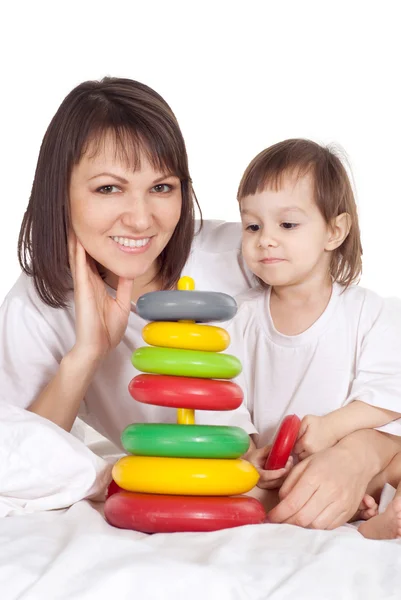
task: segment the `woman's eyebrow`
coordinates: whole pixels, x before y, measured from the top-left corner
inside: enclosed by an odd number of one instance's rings
[[[161,182],[168,178],[174,177],[178,178],[178,176],[173,173],[167,173],[158,178],[153,181],[153,184],[156,184]]]
[[[128,180],[122,177],[111,172],[102,172],[93,176],[88,180],[90,180],[103,176],[111,177],[117,180],[122,183],[127,184],[129,183]],[[161,182],[168,178],[173,177],[178,177],[173,173],[166,173],[153,181],[153,185]]]
[[[98,174],[97,174],[90,178],[89,180],[95,179],[95,178],[103,176],[111,177],[118,180],[119,182],[127,184],[128,182],[129,181],[122,177],[110,172],[103,172]]]

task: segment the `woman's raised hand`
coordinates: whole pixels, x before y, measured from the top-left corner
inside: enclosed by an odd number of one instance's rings
[[[76,319],[76,342],[74,350],[91,359],[102,359],[107,353],[118,345],[125,333],[131,308],[131,298],[134,281],[119,277],[116,298],[110,296],[93,260],[86,252],[74,232],[70,231],[68,243],[70,267],[74,284],[74,292]]]

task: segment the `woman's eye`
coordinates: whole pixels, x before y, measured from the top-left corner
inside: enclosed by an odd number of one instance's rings
[[[151,192],[158,193],[167,193],[171,191],[172,190],[172,186],[167,184],[157,184],[159,185],[155,185],[151,190]]]
[[[106,186],[102,186],[96,190],[98,192],[102,194],[106,195],[118,192],[121,190],[116,186],[114,185],[104,185]]]
[[[282,224],[281,222],[281,227],[285,229],[295,229],[298,225],[297,223],[283,222]]]
[[[250,224],[252,225],[248,225],[246,228],[247,231],[255,232],[259,230],[260,228],[260,226],[256,224]]]

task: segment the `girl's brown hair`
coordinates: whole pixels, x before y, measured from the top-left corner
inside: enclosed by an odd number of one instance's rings
[[[154,168],[162,172],[176,175],[181,181],[182,203],[180,219],[169,242],[158,258],[157,278],[162,288],[168,289],[175,285],[188,258],[194,233],[195,213],[195,201],[199,209],[190,177],[185,143],[177,121],[169,106],[160,95],[146,85],[132,80],[106,77],[100,81],[88,81],[79,85],[68,94],[53,117],[42,142],[29,203],[22,222],[18,246],[18,258],[23,271],[33,278],[36,289],[44,302],[50,306],[58,308],[66,305],[66,296],[72,286],[69,266],[67,236],[70,222],[69,213],[69,186],[72,167],[77,164],[90,145],[98,148],[107,134],[113,134],[117,150],[128,159],[132,154],[136,161],[135,168],[139,167],[139,156],[143,151]]]
[[[279,190],[283,177],[289,174],[299,177],[311,173],[314,183],[315,200],[327,224],[331,223],[334,218],[343,213],[348,213],[351,220],[350,232],[340,247],[333,251],[330,270],[334,280],[347,287],[359,279],[362,269],[362,248],[356,203],[350,180],[343,164],[337,155],[331,149],[322,146],[312,141],[303,139],[289,139],[271,146],[263,151],[254,158],[247,168],[240,183],[237,196],[239,203],[245,197],[262,191],[268,187]]]

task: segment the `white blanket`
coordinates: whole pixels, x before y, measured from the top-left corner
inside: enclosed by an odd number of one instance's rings
[[[0,402],[0,517],[6,516],[67,507],[80,500],[101,494],[110,478],[111,465],[95,454],[78,439],[47,420],[21,408]]]
[[[346,526],[331,532],[305,530],[291,526],[266,525],[245,527],[204,534],[145,535],[113,528],[103,520],[100,504],[82,500],[86,496],[101,492],[109,473],[109,464],[95,456],[83,443],[36,416],[23,411],[0,408],[0,485],[8,484],[6,492],[0,486],[0,506],[4,514],[14,515],[0,520],[0,600],[121,600],[125,599],[218,600],[298,599],[313,600],[362,600],[399,599],[401,595],[401,543],[397,541],[366,541],[354,528]],[[43,508],[58,508],[75,502],[71,508],[44,512]]]

